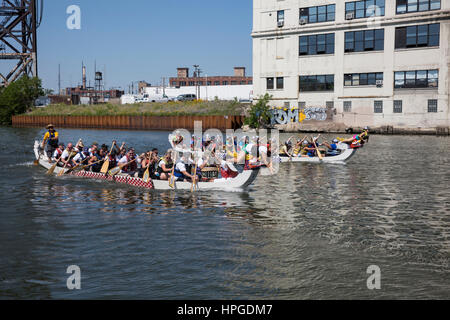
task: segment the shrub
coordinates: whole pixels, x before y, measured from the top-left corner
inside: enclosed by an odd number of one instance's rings
[[[259,98],[257,103],[249,108],[248,113],[249,113],[244,122],[245,125],[249,125],[251,128],[260,129],[258,128],[269,126],[271,118],[271,113],[268,104],[272,97],[268,93],[264,96]]]

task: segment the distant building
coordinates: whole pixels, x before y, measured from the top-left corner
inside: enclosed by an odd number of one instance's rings
[[[169,83],[170,87],[180,87],[211,86],[217,86],[240,85],[253,85],[253,77],[247,77],[245,73],[245,67],[234,67],[234,76],[205,76],[197,77],[194,72],[194,76],[189,76],[189,68],[177,68],[177,77],[173,77],[169,78]]]
[[[272,97],[271,106],[304,109],[310,107],[321,107],[332,111],[334,122],[350,127],[366,126],[381,127],[386,126],[405,129],[428,129],[450,126],[449,96],[450,26],[450,0],[372,0],[350,1],[324,0],[319,1],[277,0],[253,0],[253,64],[255,97],[269,93]]]
[[[92,98],[97,96],[101,98],[102,97],[106,100],[120,98],[124,93],[124,91],[118,90],[117,89],[105,90],[98,91],[93,88],[89,87],[83,88],[83,86],[77,86],[79,87],[67,88],[65,90],[65,95],[68,96],[78,96],[79,98],[84,97],[88,97]],[[78,98],[77,101],[81,101]]]

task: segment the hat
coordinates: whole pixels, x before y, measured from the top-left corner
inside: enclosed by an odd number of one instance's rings
[[[333,139],[333,143],[338,143],[340,141],[337,139]]]
[[[52,124],[48,124],[46,128],[48,129],[53,128],[54,128],[54,125]]]
[[[369,130],[369,127],[366,126],[365,128],[364,126],[364,130]]]
[[[84,153],[88,153],[89,152],[89,148],[88,147],[84,147],[83,150]]]

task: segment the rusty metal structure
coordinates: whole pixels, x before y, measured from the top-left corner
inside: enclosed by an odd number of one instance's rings
[[[38,76],[37,53],[37,29],[42,21],[43,5],[43,0],[1,0],[0,7],[0,60],[8,61],[7,65],[12,68],[7,75],[0,72],[0,86],[7,86],[19,78],[23,75]],[[4,71],[5,67],[3,65],[1,71]]]

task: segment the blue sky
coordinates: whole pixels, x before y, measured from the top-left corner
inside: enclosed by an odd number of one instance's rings
[[[43,21],[38,31],[38,45],[39,75],[43,80],[44,87],[58,89],[58,64],[61,63],[62,88],[81,83],[81,61],[87,66],[88,78],[93,86],[93,76],[95,60],[99,71],[106,71],[106,86],[127,88],[132,81],[145,80],[157,85],[163,77],[176,76],[176,68],[182,66],[191,67],[197,63],[207,75],[233,75],[233,66],[245,66],[249,75],[252,71],[252,43],[250,34],[252,26],[252,0],[231,0],[227,1],[209,0],[133,0],[129,1],[87,0],[78,1],[70,0],[44,0],[44,14]],[[81,9],[81,30],[68,30],[65,24],[69,16],[65,11],[69,5],[78,5]]]

